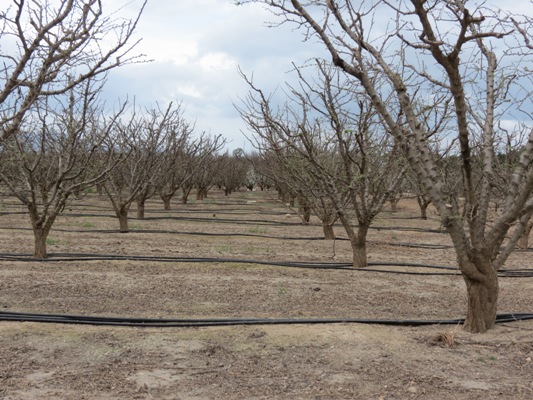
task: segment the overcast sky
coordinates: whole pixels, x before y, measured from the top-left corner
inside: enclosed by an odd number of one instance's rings
[[[292,67],[291,62],[301,65],[308,59],[324,53],[322,47],[316,44],[302,42],[302,32],[292,31],[290,27],[267,28],[265,22],[273,20],[273,16],[260,5],[253,4],[235,6],[233,0],[149,0],[137,30],[137,36],[143,38],[137,49],[155,61],[146,64],[125,66],[113,71],[106,86],[106,98],[136,97],[136,103],[149,106],[158,102],[165,107],[170,101],[183,102],[189,120],[196,121],[197,130],[223,135],[230,141],[228,148],[233,149],[239,147],[252,150],[241,132],[245,127],[233,105],[246,95],[247,87],[238,72],[238,66],[247,74],[253,73],[255,82],[263,89],[271,91],[284,82],[295,78],[290,72]],[[133,1],[122,13],[138,8],[140,1]],[[125,4],[123,0],[112,0],[113,5]]]
[[[233,0],[149,0],[137,30],[137,38],[143,38],[137,49],[155,61],[140,65],[130,65],[114,70],[111,74],[105,91],[107,99],[130,98],[135,96],[137,104],[151,106],[158,102],[164,107],[171,101],[183,103],[188,120],[196,121],[197,130],[222,135],[229,140],[229,150],[239,147],[253,150],[240,131],[247,130],[233,105],[246,95],[248,88],[238,73],[238,66],[247,74],[253,73],[255,83],[268,93],[287,81],[294,81],[296,75],[290,72],[293,62],[297,65],[303,65],[307,60],[319,56],[327,58],[323,46],[312,42],[303,42],[302,32],[289,25],[275,28],[266,28],[266,22],[275,20],[274,16],[257,3],[235,6]],[[116,7],[127,5],[117,13],[122,18],[140,7],[141,0],[106,0],[103,7]],[[508,0],[504,6],[510,11],[528,13],[531,6],[531,0]]]

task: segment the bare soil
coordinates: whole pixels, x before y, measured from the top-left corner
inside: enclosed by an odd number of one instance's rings
[[[409,327],[367,324],[314,324],[173,328],[142,328],[10,322],[0,322],[0,399],[35,399],[475,399],[533,399],[533,321],[503,323],[484,335],[467,334],[460,326],[440,325]],[[465,286],[460,275],[415,275],[384,272],[444,272],[437,269],[373,266],[363,270],[326,270],[259,265],[242,261],[209,263],[110,260],[49,262],[0,261],[0,311],[131,317],[174,318],[292,318],[444,319],[464,317],[466,305]],[[185,205],[173,203],[171,211],[163,211],[162,202],[154,198],[147,206],[145,220],[137,220],[132,209],[129,234],[118,233],[118,222],[106,200],[93,194],[72,202],[54,226],[49,239],[49,253],[200,257],[223,259],[311,262],[351,262],[349,242],[315,240],[323,234],[316,218],[306,227],[291,209],[260,192],[240,192],[227,197],[214,191],[207,199]],[[369,234],[369,262],[399,262],[455,267],[454,250],[448,247],[438,249],[400,246],[407,243],[450,245],[448,235],[409,228],[439,230],[439,223],[433,211],[427,221],[418,219],[416,202],[402,199],[397,213],[385,211]],[[34,243],[28,217],[14,198],[0,200],[0,252],[30,254]],[[533,278],[500,278],[499,312],[531,312]],[[515,252],[505,268],[533,268],[530,252]],[[339,238],[346,237],[339,225],[335,231]]]

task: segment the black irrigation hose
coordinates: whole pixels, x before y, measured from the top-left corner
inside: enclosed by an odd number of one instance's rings
[[[449,249],[454,247],[451,245],[442,245],[423,243],[398,242],[397,243],[391,242],[384,242],[368,241],[369,244],[381,245],[396,246],[400,247],[417,248],[425,249],[440,250]],[[348,240],[347,238],[341,240]]]
[[[132,229],[127,232],[129,234],[165,234],[188,235],[194,236],[225,237],[251,237],[281,240],[308,241],[322,241],[326,240],[323,236],[305,237],[300,236],[296,237],[267,235],[262,234],[244,233],[227,233],[205,232],[147,229]],[[452,249],[453,245],[423,243],[401,242],[388,242],[368,241],[369,244],[426,249],[439,250]],[[63,229],[59,228],[54,230],[55,232],[74,233],[123,233],[116,229]],[[11,230],[32,231],[32,228],[18,227],[0,227],[0,229]],[[533,252],[533,249],[516,249],[515,252]],[[336,237],[335,240],[340,241],[349,241],[349,238],[341,237]]]
[[[151,217],[146,217],[141,219],[133,217],[129,217],[129,220],[136,221],[153,221],[164,220],[187,221],[207,222],[211,223],[215,222],[220,223],[236,223],[244,225],[257,225],[280,226],[323,226],[317,223],[304,225],[302,222],[276,221],[262,219],[254,220],[218,218],[216,216],[208,218],[204,217],[165,216],[153,216]],[[370,226],[370,229],[374,229],[379,231],[384,230],[405,231],[418,232],[437,233],[442,234],[447,232],[442,229],[435,229],[411,227],[402,227],[396,226],[390,227],[374,226]],[[117,219],[116,215],[110,214],[98,214],[76,213],[63,213],[62,215],[66,217],[87,217],[110,218]],[[10,214],[26,214],[26,212],[0,212],[0,216]],[[216,211],[212,214],[216,215]],[[354,228],[358,227],[354,224]]]
[[[451,271],[453,272],[434,272],[400,271],[387,269],[367,268],[354,268],[351,263],[305,262],[290,262],[224,258],[181,257],[163,256],[114,255],[78,253],[54,253],[49,255],[49,258],[43,259],[34,259],[29,254],[5,253],[0,253],[0,261],[39,262],[92,261],[114,261],[112,260],[131,261],[172,262],[177,263],[181,262],[192,263],[229,263],[250,264],[285,267],[290,268],[313,269],[346,270],[365,272],[390,273],[404,275],[418,275],[431,276],[440,275],[457,276],[461,275],[459,271],[456,267],[410,263],[384,262],[369,262],[368,267],[400,267],[434,269]],[[523,269],[517,269],[515,270],[501,270],[497,272],[500,277],[533,277],[533,270]]]
[[[35,322],[71,324],[80,324],[104,326],[143,327],[201,327],[247,325],[329,324],[344,323],[374,324],[381,325],[404,326],[449,325],[456,325],[464,323],[464,319],[413,320],[350,318],[305,318],[299,319],[277,318],[238,318],[216,319],[162,319],[85,316],[62,314],[43,314],[12,312],[0,312],[0,321]],[[496,323],[503,323],[533,319],[533,313],[509,313],[505,314],[497,314]]]
[[[28,212],[26,211],[14,211],[10,212],[0,212],[0,216],[7,215],[15,215],[28,214]]]
[[[185,235],[202,236],[217,237],[221,236],[228,237],[251,237],[282,240],[321,241],[326,240],[323,236],[317,237],[301,237],[279,236],[248,233],[226,233],[202,232],[166,230],[144,229],[131,229],[126,233],[133,234],[168,234]],[[403,247],[429,249],[441,250],[445,249],[454,248],[450,245],[441,245],[421,243],[397,242],[385,242],[369,241],[368,244],[385,245]],[[59,228],[54,230],[55,232],[76,233],[121,233],[118,229],[63,229]],[[0,227],[0,229],[11,230],[32,231],[32,228],[18,227]],[[349,238],[341,237],[336,237],[335,240],[340,241],[349,241]],[[520,251],[527,251],[526,248]]]
[[[48,258],[44,259],[37,259],[33,258],[28,254],[14,254],[0,253],[0,261],[42,262],[86,261],[111,261],[115,260],[169,262],[208,263],[240,263],[287,267],[304,268],[333,269],[354,269],[350,263],[331,263],[309,262],[305,263],[285,262],[268,261],[241,259],[210,258],[194,257],[151,256],[121,255],[88,254],[72,253],[67,254],[63,253],[58,253],[50,254]]]
[[[144,229],[132,229],[127,232],[129,234],[171,234],[182,235],[205,236],[218,237],[216,236],[229,237],[253,237],[269,239],[314,241],[325,240],[324,237],[295,237],[281,236],[267,235],[248,233],[226,233],[204,232],[184,231],[166,230]],[[63,229],[59,228],[54,230],[54,232],[75,233],[123,233],[116,229]],[[10,230],[33,231],[32,228],[18,227],[0,227],[0,229]],[[348,238],[339,237],[335,240],[344,241],[348,241]]]

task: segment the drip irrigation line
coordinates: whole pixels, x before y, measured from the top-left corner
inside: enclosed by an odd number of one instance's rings
[[[174,216],[158,217],[155,216],[151,217],[145,217],[144,219],[132,218],[130,219],[138,221],[147,220],[157,221],[162,220],[190,221],[195,222],[222,223],[231,223],[247,225],[263,225],[286,226],[300,226],[304,225],[300,222],[278,221],[274,221],[263,219],[254,220],[240,219],[233,219],[213,217],[192,217]],[[212,214],[216,214],[216,212]]]
[[[295,226],[308,227],[306,226],[322,227],[322,224],[309,224],[305,225],[300,222],[281,222],[265,220],[246,220],[248,221],[216,218],[200,218],[178,217],[148,217],[141,219],[132,217],[127,219],[132,221],[165,220],[188,221],[233,223],[235,225],[257,225],[280,226]],[[431,229],[407,227],[387,227],[371,226],[370,229],[374,229],[378,231],[386,230],[431,233],[447,233],[438,229]],[[88,229],[79,230],[61,229],[54,229],[54,231],[61,232],[99,232],[103,233],[118,232],[116,229],[96,229],[92,230]],[[152,229],[131,229],[128,233],[174,233],[177,231],[172,231]],[[112,218],[116,219],[116,216],[111,215],[78,214],[74,216]],[[404,245],[409,247],[424,246],[417,243],[386,243],[392,245]],[[21,230],[31,230],[31,228],[13,227],[0,227],[0,229]],[[201,232],[177,232],[199,235],[204,234]],[[222,236],[241,235],[241,234],[223,233]],[[336,240],[349,240],[346,238],[338,237]],[[272,236],[274,238],[285,239],[286,237]],[[260,237],[270,237],[266,235],[256,235]],[[288,236],[287,239],[297,239]],[[68,216],[73,216],[73,214],[64,214]],[[357,224],[352,227],[357,228]],[[213,233],[204,233],[208,235]],[[324,239],[322,237],[316,239]]]
[[[128,220],[135,221],[152,221],[165,220],[188,221],[198,222],[221,223],[234,223],[240,225],[257,225],[280,226],[307,226],[322,227],[322,224],[315,223],[311,224],[304,224],[301,222],[275,221],[267,220],[264,219],[252,220],[219,218],[215,217],[208,218],[204,217],[191,217],[169,216],[161,216],[157,217],[146,217],[141,219],[133,217],[129,217]],[[440,229],[393,226],[391,227],[370,226],[369,229],[380,231],[384,230],[405,231],[443,234],[448,233],[444,230]],[[117,219],[116,215],[103,214],[64,213],[63,216],[68,217],[110,218]],[[357,224],[352,227],[357,229]],[[24,212],[20,212],[19,214],[27,214]],[[0,213],[0,215],[5,214],[10,214],[8,213]]]
[[[439,221],[439,219],[431,217],[423,218],[418,215],[419,216],[404,216],[390,215],[390,212],[385,212],[377,217],[376,216],[376,220],[410,220],[431,221]]]
[[[2,211],[1,213],[0,211],[0,216],[9,215],[17,215],[28,214],[28,212],[26,211]]]
[[[305,237],[278,236],[261,234],[247,233],[227,233],[205,232],[147,229],[132,229],[127,232],[129,234],[168,234],[215,237],[250,237],[279,240],[302,241],[323,241],[327,240],[323,236]],[[368,241],[368,244],[379,245],[384,245],[402,247],[427,249],[436,250],[443,250],[453,248],[451,245],[443,245],[424,243],[396,242],[388,242]],[[59,228],[54,230],[55,232],[72,233],[116,233],[125,234],[116,229],[63,229]],[[11,230],[32,231],[32,228],[18,227],[0,227],[0,229]],[[335,241],[349,241],[349,238],[343,237],[336,237]],[[529,251],[525,249],[517,250],[515,251]]]
[[[198,236],[221,237],[253,237],[269,239],[290,240],[315,241],[325,240],[324,237],[298,237],[280,236],[246,233],[225,233],[205,232],[183,231],[168,230],[146,229],[132,229],[127,232],[129,234],[168,234],[185,235]],[[117,229],[63,229],[59,228],[54,230],[54,232],[73,233],[116,233],[125,234]],[[20,227],[0,227],[0,229],[10,230],[33,231],[32,228]],[[339,237],[335,240],[344,241],[348,241],[348,238]]]
[[[158,209],[145,209],[145,212],[150,213],[163,213],[186,214],[205,214],[228,215],[249,215],[251,210],[247,210],[242,208],[237,208],[233,209],[229,208],[221,210],[217,209],[208,209],[204,210],[198,209],[182,210],[175,208],[170,210]],[[285,212],[272,212],[253,210],[253,215],[263,215],[284,216],[290,213]],[[290,214],[294,216],[298,216],[298,214],[292,213]]]
[[[147,216],[141,219],[134,217],[128,217],[128,220],[137,221],[158,221],[162,220],[181,221],[203,222],[214,223],[233,223],[247,225],[263,225],[286,226],[299,226],[304,225],[300,222],[276,221],[261,219],[256,220],[234,219],[211,217],[210,218],[204,217],[167,216]],[[89,217],[110,218],[117,219],[116,215],[105,214],[107,215],[92,214],[72,213],[65,213],[64,216],[69,217]],[[318,226],[320,224],[314,224]],[[216,212],[212,214],[216,214]]]
[[[186,257],[158,256],[120,255],[89,254],[73,253],[51,253],[48,258],[42,259],[37,259],[33,258],[28,254],[12,254],[0,253],[0,260],[9,261],[36,262],[54,262],[77,261],[112,261],[116,260],[125,261],[146,261],[167,262],[208,263],[240,263],[301,268],[336,269],[354,269],[351,263],[332,263],[310,262],[303,263],[274,261],[250,260],[246,259],[218,258]]]
[[[399,242],[383,242],[369,241],[368,244],[383,245],[395,246],[402,247],[415,248],[428,249],[441,250],[453,248],[453,245],[445,245],[422,243]],[[348,240],[347,238],[342,240]]]
[[[384,230],[405,231],[419,232],[432,233],[438,233],[440,234],[447,233],[445,230],[439,229],[422,228],[412,227],[399,227],[395,226],[391,227],[371,226],[370,225],[370,229],[374,229],[379,231]],[[353,226],[356,227],[358,226]]]
[[[165,319],[86,316],[63,314],[42,314],[0,311],[0,321],[34,322],[72,324],[81,324],[103,326],[144,327],[202,327],[248,325],[279,325],[302,324],[345,324],[350,323],[401,326],[453,325],[464,324],[464,318],[452,319],[421,320],[407,319],[378,319],[356,318],[304,318],[300,319],[282,318],[248,318],[206,319]],[[509,313],[505,314],[497,314],[496,323],[505,323],[533,319],[533,313]]]
[[[0,253],[0,261],[37,262],[63,262],[86,261],[141,261],[183,263],[227,263],[250,264],[306,269],[348,270],[362,272],[390,273],[393,274],[435,276],[437,275],[458,276],[462,275],[457,267],[412,263],[388,262],[369,262],[368,267],[362,268],[354,268],[351,263],[309,262],[291,262],[225,258],[178,257],[166,256],[115,255],[96,254],[84,253],[51,253],[47,259],[38,259],[32,258],[29,254],[13,253]],[[498,270],[498,276],[503,277],[533,277],[533,270],[522,269],[512,270]],[[388,269],[376,268],[374,267],[395,267],[427,269],[434,269],[451,272],[435,272],[401,271]]]

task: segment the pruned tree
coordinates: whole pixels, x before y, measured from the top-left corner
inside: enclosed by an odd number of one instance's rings
[[[297,199],[299,206],[299,214],[304,223],[310,223],[311,212],[321,221],[325,240],[331,240],[335,239],[333,227],[338,218],[338,213],[333,203],[328,195],[321,191],[321,187],[320,182],[316,182],[315,176],[312,172],[312,167],[306,157],[299,156],[297,152],[292,151],[287,148],[284,149],[267,147],[262,149],[258,142],[257,144],[263,158],[263,162],[255,164],[260,168],[260,175],[269,179],[268,180],[275,182],[277,187],[281,188],[282,192],[292,192]],[[343,191],[341,186],[340,190],[342,193],[340,197],[342,203],[346,208],[349,201],[347,191]],[[268,146],[268,142],[262,143]]]
[[[245,184],[247,172],[248,172],[249,164],[242,149],[235,149],[232,154],[226,153],[220,157],[222,158],[221,165],[221,169],[218,181],[219,186],[224,190],[225,197],[229,195]]]
[[[194,187],[206,182],[206,177],[210,176],[210,172],[213,168],[216,169],[217,163],[212,167],[213,160],[217,159],[219,151],[224,147],[226,141],[221,135],[213,136],[203,134],[198,141],[198,146],[195,152],[189,158],[184,172],[189,177],[181,182],[182,195],[181,200],[182,204],[187,204],[189,195]],[[209,188],[213,185],[217,175],[214,175],[209,178]]]
[[[104,12],[102,0],[55,0],[31,1],[20,0],[5,4],[0,14],[0,48],[2,48],[0,68],[0,142],[15,134],[23,122],[24,115],[36,105],[40,99],[63,94],[87,80],[102,76],[108,71],[119,66],[142,61],[144,57],[130,54],[136,43],[131,42],[133,34],[146,2],[143,3],[134,19],[114,19]]]
[[[47,258],[47,238],[56,219],[61,214],[72,195],[79,194],[101,180],[122,160],[120,156],[115,157],[113,146],[109,147],[110,135],[118,117],[124,111],[124,104],[112,117],[105,117],[106,112],[97,101],[97,95],[101,88],[93,88],[89,80],[82,86],[77,86],[62,97],[56,97],[51,105],[52,99],[45,101],[30,113],[26,114],[16,134],[5,139],[1,146],[0,177],[8,189],[9,193],[19,199],[28,209],[34,236],[34,258]]]
[[[162,109],[158,106],[152,109],[148,109],[143,112],[137,112],[126,121],[122,121],[115,130],[117,150],[116,154],[122,157],[126,154],[126,160],[117,168],[109,172],[103,186],[119,220],[120,232],[128,232],[128,214],[131,204],[136,200],[142,219],[144,212],[144,201],[155,193],[161,177],[168,173],[167,168],[172,168],[171,164],[165,162],[166,158],[172,155],[168,153],[169,146],[182,135],[188,131],[183,131],[183,121],[179,105],[175,106],[171,102],[166,109]]]
[[[292,177],[302,181],[310,176],[312,185],[307,185],[311,194],[316,187],[315,197],[328,196],[351,242],[354,268],[367,266],[366,239],[370,225],[382,209],[385,202],[398,190],[406,169],[403,157],[399,153],[393,139],[383,131],[371,103],[359,94],[358,87],[345,79],[345,75],[325,62],[316,60],[317,79],[313,80],[305,77],[297,67],[300,80],[300,88],[289,87],[289,102],[279,110],[274,109],[269,98],[247,78],[251,90],[246,100],[244,108],[240,108],[241,116],[257,138],[256,143],[257,148],[271,149],[278,154],[283,154],[285,149],[291,150],[285,153],[306,161],[306,172],[302,176],[301,169],[292,167]],[[290,162],[283,162],[284,169],[290,168]],[[357,222],[357,230],[352,226],[354,216]]]
[[[269,177],[267,172],[269,168],[269,162],[268,155],[255,151],[247,157],[250,161],[252,168],[250,173],[248,174],[252,176],[254,186],[259,187],[260,191],[270,190],[269,189],[274,186],[273,180]]]
[[[167,165],[163,168],[166,172],[161,178],[157,186],[157,191],[163,202],[165,210],[171,210],[171,200],[175,194],[187,181],[191,179],[194,173],[194,166],[197,166],[196,158],[201,154],[203,146],[203,136],[196,140],[192,140],[193,126],[184,127],[183,135],[178,138],[174,139],[167,149],[167,157],[164,158]]]
[[[205,145],[202,152],[196,159],[195,165],[193,163],[194,171],[192,177],[186,184],[182,185],[183,195],[182,202],[186,204],[188,196],[193,188],[196,188],[196,200],[204,200],[207,196],[210,189],[215,186],[222,173],[222,166],[225,160],[219,153],[224,146],[226,142],[224,138],[219,136],[207,137],[204,140]]]
[[[191,138],[194,132],[194,126],[184,118],[181,103],[176,104],[170,103],[166,111],[161,110],[158,104],[154,109],[146,110],[144,114],[145,129],[150,137],[157,136],[160,144],[153,151],[150,157],[157,160],[157,165],[152,176],[140,189],[136,198],[137,208],[137,218],[144,219],[146,201],[157,193],[165,192],[163,200],[168,199],[168,202],[177,189],[182,181],[190,178],[190,174],[187,174],[184,165],[189,159],[190,155],[195,153],[200,144],[191,142]],[[164,203],[165,207],[170,203]]]
[[[484,332],[495,325],[498,297],[498,272],[514,249],[533,212],[533,130],[531,126],[532,79],[530,64],[533,48],[531,15],[512,16],[494,6],[465,0],[413,0],[400,2],[383,0],[353,2],[348,0],[322,0],[307,2],[296,0],[257,0],[269,7],[286,22],[302,27],[307,37],[314,37],[324,44],[334,64],[360,84],[386,129],[398,142],[429,196],[452,240],[460,269],[466,284],[468,304],[464,329],[473,332]],[[451,107],[447,110],[449,121],[439,129],[439,140],[450,145],[460,161],[464,201],[463,212],[458,207],[458,201],[448,202],[450,192],[438,167],[432,142],[416,108],[436,98],[451,99]],[[516,125],[529,126],[523,138],[520,156],[509,181],[501,212],[493,221],[488,218],[492,192],[496,146],[500,133],[497,122],[504,119],[514,120]],[[506,237],[514,223],[517,227]]]

